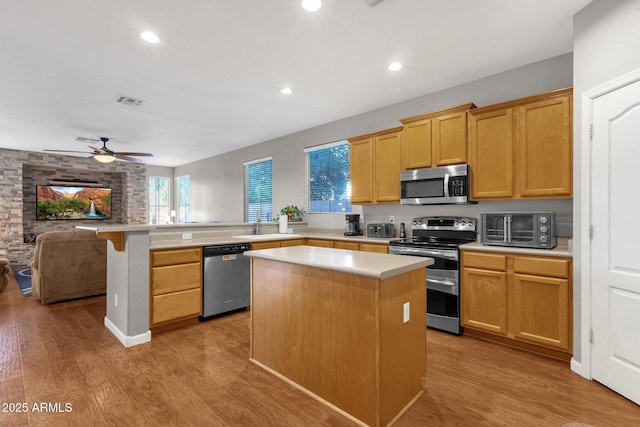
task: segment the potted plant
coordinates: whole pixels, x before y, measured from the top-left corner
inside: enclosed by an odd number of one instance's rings
[[[302,216],[305,212],[297,207],[298,206],[292,205],[288,205],[280,210],[280,215],[287,215],[289,221],[300,221],[302,220]]]

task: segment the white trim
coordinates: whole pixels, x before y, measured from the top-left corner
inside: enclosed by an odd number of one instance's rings
[[[304,148],[304,153],[307,153],[324,149],[338,146],[346,144],[348,144],[348,140],[340,140],[332,142],[317,145]]]
[[[123,345],[126,348],[146,343],[151,341],[151,331],[133,336],[127,336],[112,322],[105,316],[104,321],[105,326]]]
[[[273,160],[273,157],[271,156],[267,156],[269,157],[265,157],[258,159],[252,160],[243,162],[243,166],[247,166],[252,164],[259,163],[266,161]]]
[[[581,218],[581,227],[578,231],[581,236],[580,254],[581,302],[581,329],[580,333],[581,353],[581,362],[571,362],[571,369],[587,379],[591,379],[591,344],[589,340],[589,332],[592,326],[592,309],[591,254],[591,240],[589,236],[589,230],[592,220],[591,216],[592,206],[591,196],[592,192],[591,178],[592,172],[592,148],[590,134],[590,129],[593,113],[592,108],[594,100],[608,93],[634,83],[640,80],[640,69],[636,69],[586,91],[582,95],[581,117],[582,117],[580,141],[588,144],[582,144],[581,167],[581,204],[580,208]]]

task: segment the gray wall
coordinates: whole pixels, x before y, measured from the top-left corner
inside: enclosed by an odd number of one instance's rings
[[[233,222],[243,221],[244,191],[244,173],[242,162],[268,156],[273,156],[274,210],[290,204],[305,206],[306,163],[303,148],[343,139],[400,125],[399,119],[471,102],[479,107],[561,88],[572,86],[572,53],[560,56],[427,95],[272,140],[242,149],[175,168],[175,176],[190,175],[192,190],[192,220],[202,222],[214,221]],[[476,216],[483,211],[516,210],[528,209],[556,211],[560,217],[560,235],[571,236],[572,205],[570,200],[556,201],[550,202],[484,202],[474,206],[452,208],[442,207],[420,208],[396,205],[372,206],[357,207],[355,213],[364,213],[365,223],[387,221],[389,214],[395,215],[396,222],[408,222],[412,217],[423,215],[452,214]],[[343,227],[344,215],[334,214],[309,214],[304,217],[312,227]]]
[[[581,166],[583,151],[588,148],[589,140],[582,140],[582,93],[633,70],[640,68],[640,16],[638,12],[640,2],[636,0],[595,0],[574,16],[574,175],[574,306],[574,360],[580,362],[582,358],[580,343],[586,335],[587,324],[583,329],[581,321],[581,278],[580,271],[582,264],[589,262],[589,253],[582,253],[581,247],[588,235],[588,224],[584,223],[580,211],[582,200],[582,194],[588,194],[589,188],[583,185],[581,177]]]

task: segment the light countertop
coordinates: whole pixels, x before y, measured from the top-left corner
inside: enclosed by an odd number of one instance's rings
[[[278,248],[246,251],[245,256],[259,258],[336,271],[381,279],[385,279],[434,264],[433,258],[365,252],[330,248],[304,246]]]
[[[570,250],[567,238],[558,238],[557,246],[552,249],[538,249],[530,248],[508,247],[488,245],[484,245],[479,242],[475,242],[459,246],[461,251],[467,250],[491,252],[497,252],[518,255],[518,254],[539,256],[558,257],[563,257],[572,258],[574,253]]]

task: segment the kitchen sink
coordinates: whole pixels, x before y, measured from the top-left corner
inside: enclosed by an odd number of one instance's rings
[[[271,234],[261,234],[257,235],[253,234],[249,235],[235,235],[231,237],[242,239],[253,240],[263,240],[280,238],[297,237],[302,237],[298,234],[278,233],[273,233]]]

